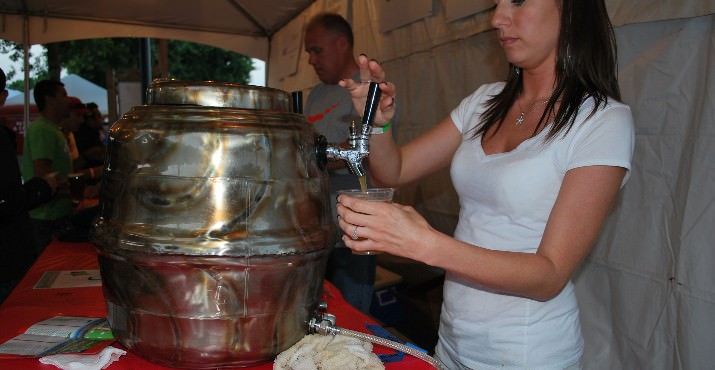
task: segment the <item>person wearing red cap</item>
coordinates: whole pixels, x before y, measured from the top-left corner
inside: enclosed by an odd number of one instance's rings
[[[84,120],[84,117],[87,111],[85,106],[78,97],[68,96],[69,106],[69,114],[60,124],[64,133],[65,134],[70,152],[70,156],[73,162],[73,167],[77,169],[81,168],[81,163],[77,163],[80,159],[80,154],[77,145],[74,133],[78,131]]]
[[[87,241],[92,222],[98,210],[97,206],[88,208],[79,206],[85,198],[89,197],[93,198],[97,196],[99,191],[99,185],[97,181],[103,170],[101,165],[90,165],[84,158],[76,135],[84,123],[89,111],[86,106],[78,97],[68,96],[69,106],[69,114],[60,124],[65,135],[74,170],[70,179],[70,191],[76,208],[65,224],[57,238],[62,241]]]
[[[86,133],[87,128],[86,124],[90,111],[84,103],[77,97],[69,96],[69,115],[60,124],[66,136],[75,172],[82,173],[87,180],[97,180],[102,171],[103,160],[99,161],[95,160],[96,155],[88,155],[89,146],[96,144],[102,146],[101,151],[104,149],[99,139],[99,132],[90,128],[90,130],[94,132]],[[95,140],[91,141],[93,135]]]

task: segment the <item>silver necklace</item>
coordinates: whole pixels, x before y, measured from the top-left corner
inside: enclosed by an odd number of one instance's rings
[[[518,107],[521,112],[515,121],[515,126],[517,127],[521,125],[524,122],[526,114],[531,112],[537,104],[537,103],[541,103],[540,102],[544,104],[548,102],[548,98],[547,100],[541,101],[538,100],[532,103],[529,109],[525,111],[522,107],[519,101],[517,100]]]

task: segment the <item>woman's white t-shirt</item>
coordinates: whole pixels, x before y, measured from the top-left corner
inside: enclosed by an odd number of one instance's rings
[[[460,215],[454,238],[474,245],[494,250],[535,253],[540,243],[550,213],[566,172],[577,167],[596,165],[618,166],[630,170],[635,131],[629,106],[612,100],[589,118],[594,102],[590,98],[584,102],[570,131],[545,141],[548,127],[509,152],[486,155],[481,145],[481,137],[473,138],[473,128],[478,124],[488,99],[502,90],[505,83],[495,83],[482,86],[467,98],[451,113],[451,117],[464,139],[454,156],[451,167],[452,180],[460,200]],[[440,327],[440,346],[449,356],[473,369],[562,369],[578,363],[583,349],[577,306],[572,284],[568,283],[558,296],[546,302],[488,291],[448,273],[446,277]]]

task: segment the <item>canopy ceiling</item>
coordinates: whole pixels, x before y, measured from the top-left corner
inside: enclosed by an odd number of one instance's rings
[[[212,45],[264,60],[268,58],[271,38],[274,33],[312,4],[316,0],[218,0],[206,1],[184,0],[91,0],[0,0],[0,38],[30,45],[78,39],[105,37],[142,37],[179,39]]]

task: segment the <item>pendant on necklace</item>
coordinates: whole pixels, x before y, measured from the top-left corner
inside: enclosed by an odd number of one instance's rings
[[[523,122],[525,118],[525,112],[522,111],[518,117],[517,118],[515,122],[515,126],[520,126]]]

